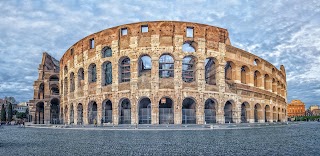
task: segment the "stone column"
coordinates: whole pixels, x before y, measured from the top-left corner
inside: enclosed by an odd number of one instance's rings
[[[254,123],[255,122],[254,119],[254,105],[252,108],[250,105],[250,116],[249,123]]]
[[[243,103],[239,102],[235,102],[233,108],[232,119],[234,123],[241,123],[241,104]]]
[[[200,94],[200,98],[197,102],[196,107],[197,111],[196,109],[196,123],[199,124],[204,124],[205,120],[204,122],[204,115],[205,117],[204,110],[204,103],[203,94]]]
[[[224,110],[224,106],[225,104],[223,100],[218,100],[220,101],[218,105],[217,103],[218,108],[217,106],[216,121],[218,124],[223,124],[225,123]]]

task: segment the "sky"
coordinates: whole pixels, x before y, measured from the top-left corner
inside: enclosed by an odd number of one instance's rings
[[[38,77],[38,68],[44,51],[59,60],[65,51],[76,42],[86,36],[104,29],[124,24],[143,21],[169,20],[195,22],[216,26],[228,29],[232,45],[252,53],[270,62],[278,68],[283,64],[286,69],[287,75],[288,103],[293,99],[300,99],[308,106],[320,103],[319,95],[320,90],[320,0],[281,0],[265,1],[254,0],[250,1],[232,0],[225,1],[203,0],[179,0],[175,1],[155,0],[122,1],[118,0],[103,1],[83,0],[71,0],[65,1],[61,0],[39,0],[35,1],[21,0],[1,0],[0,5],[0,98],[7,96],[14,96],[18,102],[28,101],[33,98],[33,83]]]

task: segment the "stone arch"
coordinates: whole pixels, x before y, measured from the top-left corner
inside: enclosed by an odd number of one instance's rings
[[[73,103],[71,103],[70,108],[70,124],[73,124],[74,122],[74,107]]]
[[[254,58],[254,65],[260,67],[261,65],[261,61],[260,60],[256,58],[255,60]]]
[[[49,81],[59,81],[59,77],[56,75],[52,75],[49,77]]]
[[[185,56],[182,61],[182,80],[185,82],[191,82],[195,81],[196,78],[195,77],[196,73],[195,75],[197,61],[195,57],[191,55],[187,56]]]
[[[271,110],[269,105],[266,105],[265,108],[265,122],[270,122],[271,120]]]
[[[218,62],[215,58],[211,57],[210,57],[205,60],[205,79],[206,83],[212,85],[216,85],[216,81],[217,77],[216,79],[217,72]]]
[[[78,87],[84,86],[84,69],[82,68],[81,67],[78,71]]]
[[[113,109],[111,100],[107,99],[103,101],[102,104],[103,109],[102,107],[103,114],[102,112],[103,123],[113,123],[112,114]]]
[[[63,92],[65,96],[68,94],[68,79],[66,76],[64,79],[64,88]]]
[[[65,105],[64,110],[64,121],[63,121],[66,125],[68,122],[68,118],[69,120],[68,113],[68,107],[69,106]]]
[[[59,115],[60,111],[59,113],[60,107],[60,100],[58,98],[54,98],[50,100],[50,123],[53,124],[58,124],[59,122]]]
[[[101,51],[101,56],[102,58],[111,57],[112,55],[112,50],[109,46],[105,46]]]
[[[249,103],[245,101],[245,103],[244,101],[241,105],[241,123],[249,123],[250,121],[250,105]]]
[[[250,82],[250,70],[247,66],[243,65],[241,68],[241,83],[245,84],[249,84]]]
[[[196,100],[192,97],[188,97],[184,99],[182,103],[182,124],[196,124]]]
[[[174,103],[172,99],[173,98],[167,97],[169,96],[165,96],[161,98],[159,102],[159,124],[174,124]]]
[[[235,104],[233,100],[229,100],[225,103],[224,108],[224,113],[225,123],[231,123],[235,122],[233,120],[233,108]]]
[[[64,67],[64,74],[66,75],[68,72],[68,68],[66,64]]]
[[[36,124],[44,124],[44,114],[45,116],[44,111],[44,104],[41,100],[41,102],[38,102],[36,105],[35,121]]]
[[[102,69],[101,67],[102,71],[101,79],[102,86],[106,86],[107,85],[112,84],[112,65],[110,61],[107,61],[102,64]]]
[[[97,70],[96,65],[95,63],[91,63],[88,68],[88,79],[89,83],[92,83],[97,81],[97,72],[96,74]]]
[[[272,82],[270,76],[267,74],[265,74],[264,80],[264,84],[265,90],[271,90],[272,88]]]
[[[228,80],[234,80],[236,79],[236,75],[235,70],[236,72],[235,68],[236,70],[236,65],[231,61],[227,61],[225,67],[225,79]]]
[[[50,85],[50,95],[59,95],[59,88],[57,84],[54,84]]]
[[[173,59],[172,55],[168,54],[164,53],[166,54],[162,54],[159,59],[159,77],[162,78],[167,78],[174,77],[174,57]]]
[[[45,88],[44,87],[44,83],[42,83],[39,85],[38,98],[39,99],[44,99],[44,95],[45,93],[44,92]]]
[[[272,92],[276,93],[277,91],[277,83],[275,78],[273,78],[272,81]]]
[[[139,124],[151,124],[151,108],[152,110],[151,100],[147,97],[143,97],[141,98],[140,98],[138,106],[138,110],[139,114],[138,113],[139,119]]]
[[[74,74],[72,71],[70,74],[70,92],[74,92],[75,88]]]
[[[255,103],[254,110],[254,122],[263,122],[260,120],[263,120],[262,109],[261,105],[258,103],[256,105]]]
[[[277,112],[277,110],[275,106],[273,106],[273,122],[277,122],[278,118],[276,117],[278,117]]]
[[[184,42],[182,46],[182,51],[185,52],[196,52],[197,43],[194,41],[192,41],[188,40]]]
[[[277,111],[278,115],[277,113],[278,117],[276,118],[278,118],[278,122],[281,122],[281,119],[280,108],[278,108],[278,113]]]
[[[254,73],[254,86],[257,87],[262,87],[262,75],[261,74],[257,69]]]
[[[138,60],[138,75],[139,77],[143,75],[149,77],[151,77],[151,73],[152,65],[151,57],[149,55],[145,54],[144,54],[140,56]]]
[[[88,123],[90,124],[94,124],[94,121],[95,119],[97,123],[97,103],[94,101],[90,101],[88,104],[88,113],[87,115],[88,119]]]
[[[131,103],[129,99],[127,98],[122,98],[119,102],[119,124],[131,124]]]
[[[205,123],[216,123],[216,115],[218,103],[216,99],[210,98],[206,100],[205,103],[204,109],[205,119]]]
[[[131,71],[130,58],[126,56],[121,58],[120,57],[119,64],[119,74],[118,79],[119,77],[119,83],[125,82],[129,82],[131,78]]]
[[[77,124],[78,124],[82,125],[83,123],[83,106],[80,102],[77,107]]]

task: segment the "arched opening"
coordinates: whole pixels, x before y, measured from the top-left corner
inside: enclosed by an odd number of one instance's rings
[[[42,82],[39,87],[38,95],[38,99],[44,99],[44,85]]]
[[[249,68],[246,66],[242,66],[241,69],[241,83],[246,84],[248,84],[250,79],[249,76]]]
[[[75,88],[74,75],[73,71],[72,73],[71,71],[70,78],[70,92],[74,92]]]
[[[205,122],[206,124],[211,123],[216,123],[216,112],[217,102],[215,100],[211,99],[207,99],[205,102],[205,107],[204,111],[205,117]]]
[[[105,100],[103,103],[103,122],[106,123],[113,123],[112,118],[112,102],[109,100]]]
[[[91,101],[88,105],[88,116],[89,124],[94,124],[94,121],[95,119],[97,123],[97,103],[95,101]]]
[[[44,124],[44,103],[42,102],[38,102],[36,105],[35,121],[36,124]]]
[[[261,63],[259,59],[255,59],[253,63],[255,64],[253,65],[260,67],[260,63]]]
[[[174,111],[173,102],[171,98],[163,97],[162,97],[159,102],[159,124],[174,124]]]
[[[60,104],[59,99],[55,98],[53,98],[52,100],[51,98],[50,105],[50,123],[52,124],[56,124],[60,123],[59,118],[59,110],[60,110],[59,106]]]
[[[131,124],[131,104],[129,99],[125,98],[126,99],[122,99],[120,102],[119,109],[119,124]]]
[[[88,73],[89,83],[91,83],[96,82],[97,78],[96,68],[96,64],[93,63],[89,65],[88,69]]]
[[[261,87],[262,85],[262,78],[260,72],[256,70],[254,73],[254,86],[257,87]]]
[[[270,115],[271,111],[270,113],[270,107],[271,106],[267,105],[265,107],[265,122],[270,122],[271,118],[270,117],[271,113]]]
[[[228,101],[225,103],[224,110],[225,123],[233,123],[233,111],[232,113],[233,104],[229,101]]]
[[[73,104],[71,104],[70,109],[70,124],[73,124],[74,122],[74,109]]]
[[[102,58],[111,57],[112,55],[112,49],[108,46],[107,46],[103,48],[101,52],[102,56],[101,54]]]
[[[273,93],[277,92],[277,83],[275,79],[273,77],[272,82],[272,92],[275,92]]]
[[[205,61],[205,79],[206,83],[212,85],[216,85],[216,65],[215,61],[216,62],[214,58],[207,58]]]
[[[182,124],[196,124],[196,102],[191,98],[186,98],[183,100],[182,107]]]
[[[138,75],[139,77],[143,75],[144,76],[152,77],[151,76],[151,70],[152,66],[151,57],[147,55],[144,55],[140,57],[138,63]]]
[[[196,62],[194,56],[187,56],[183,58],[182,63],[182,80],[185,82],[193,82],[195,79],[195,68]]]
[[[64,69],[64,74],[66,75],[68,72],[68,68],[65,64]]]
[[[151,124],[151,102],[149,98],[144,98],[140,100],[139,105],[139,124]]]
[[[83,68],[80,68],[78,71],[78,87],[84,86],[84,72]]]
[[[167,54],[162,55],[159,59],[159,77],[161,78],[165,78],[174,77],[174,61],[173,57]]]
[[[64,109],[64,123],[67,124],[68,122],[69,117],[68,114],[68,106],[66,105]]]
[[[254,122],[259,122],[262,118],[262,109],[260,104],[255,104],[254,109]]]
[[[68,91],[68,80],[66,76],[64,79],[64,90],[63,91],[64,95],[67,95]]]
[[[182,46],[182,51],[185,52],[195,52],[196,51],[194,47],[195,46],[195,42],[193,41],[185,41]]]
[[[59,95],[59,89],[57,85],[55,84],[54,84],[50,86],[50,94],[53,95]]]
[[[49,81],[59,81],[59,79],[57,75],[52,75],[51,77],[50,75]]]
[[[105,86],[111,84],[112,84],[112,66],[111,62],[107,61],[106,63],[105,61],[102,65],[102,85]]]
[[[123,57],[125,58],[120,59],[119,68],[119,81],[120,83],[125,82],[129,82],[131,77],[130,64],[130,59],[127,57]]]
[[[250,117],[250,106],[248,102],[243,102],[241,106],[241,123],[248,123],[250,118],[249,115]]]
[[[77,124],[78,124],[82,125],[83,123],[83,106],[80,102],[77,107]]]
[[[278,118],[277,120],[277,116],[276,107],[274,105],[273,110],[273,122],[277,122]]]
[[[267,74],[265,74],[265,75],[264,79],[265,77],[264,82],[264,86],[266,90],[271,90],[271,85],[272,87],[271,83],[271,79],[269,75]]]
[[[278,122],[281,122],[280,109],[279,107],[278,110]]]
[[[234,80],[235,78],[235,71],[234,73],[235,69],[235,64],[233,62],[229,61],[228,60],[225,66],[225,79],[228,80]]]

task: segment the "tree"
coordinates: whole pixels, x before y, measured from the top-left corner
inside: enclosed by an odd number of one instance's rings
[[[13,112],[12,108],[12,104],[10,103],[9,102],[8,109],[8,121],[11,122],[12,120]]]
[[[17,118],[21,119],[26,118],[26,113],[19,112],[16,114],[16,118]]]
[[[6,113],[5,109],[4,104],[2,104],[1,113],[1,121],[6,121]]]
[[[5,97],[4,99],[7,103],[16,104],[17,102],[14,97]]]

